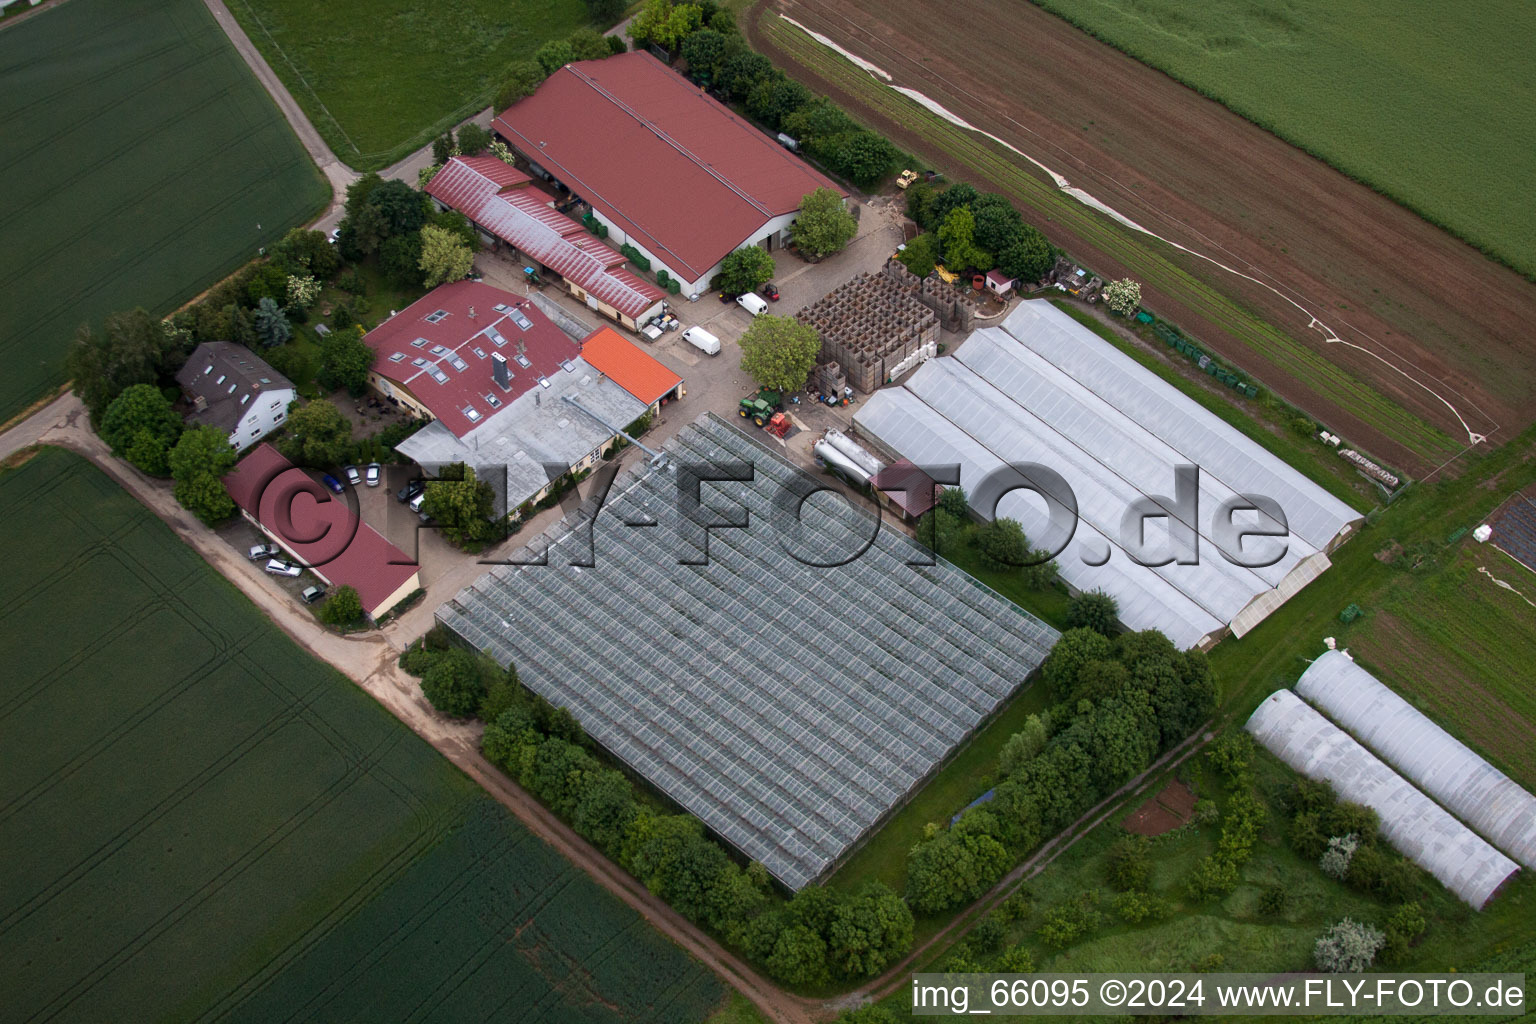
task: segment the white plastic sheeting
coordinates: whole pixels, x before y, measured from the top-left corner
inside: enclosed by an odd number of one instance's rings
[[[1331,651],[1318,658],[1300,678],[1296,691],[1472,828],[1525,867],[1536,869],[1536,798],[1340,652]]]
[[[1246,729],[1272,753],[1306,777],[1329,782],[1341,799],[1371,807],[1380,817],[1380,835],[1475,909],[1482,909],[1500,886],[1519,870],[1519,866],[1467,828],[1290,690],[1282,689],[1269,696],[1247,721]]]
[[[1182,647],[1197,646],[1228,628],[1240,636],[1329,565],[1326,553],[1362,517],[1240,433],[1139,366],[1047,302],[1024,302],[1002,325],[975,332],[954,355],[926,363],[902,388],[879,391],[854,415],[860,429],[918,465],[960,464],[962,485],[971,493],[986,474],[1007,464],[1035,462],[1059,473],[1075,497],[1080,519],[1076,535],[1057,559],[1063,579],[1077,590],[1103,589],[1118,600],[1121,620],[1132,629],[1159,628]],[[1219,507],[1244,495],[1264,496],[1278,504],[1290,531],[1283,556],[1268,565],[1238,566],[1219,550],[1213,522]],[[1122,516],[1143,497],[1151,497],[1197,535],[1199,564],[1151,567],[1135,561],[1121,544]],[[997,514],[1019,520],[1030,537],[1042,538],[1049,529],[1045,502],[1031,493],[1017,490],[1002,498]],[[1200,468],[1197,512],[1191,516],[1174,501],[1176,467],[1191,464]],[[1169,518],[1146,519],[1147,545],[1155,551],[1167,540]],[[1279,525],[1263,512],[1242,511],[1232,518],[1241,527]],[[1245,552],[1277,540],[1255,537],[1245,543]]]

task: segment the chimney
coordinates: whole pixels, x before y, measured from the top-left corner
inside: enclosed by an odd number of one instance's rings
[[[493,363],[493,377],[496,384],[504,391],[510,391],[510,371],[505,357],[500,352],[492,352],[491,356]]]
[[[199,394],[194,397],[193,404],[194,411],[204,411],[207,407],[207,401],[206,396]]]
[[[471,320],[476,319],[476,314],[475,309],[472,305],[468,307],[468,316]]]

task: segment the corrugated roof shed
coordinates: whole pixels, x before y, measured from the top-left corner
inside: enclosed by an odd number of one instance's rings
[[[772,217],[794,211],[804,195],[823,187],[846,192],[737,115],[645,52],[636,51],[600,60],[571,63],[556,71],[533,94],[504,111],[493,123],[494,129],[668,265],[700,278]]]
[[[871,478],[871,486],[888,495],[889,499],[908,515],[915,517],[923,515],[938,503],[939,489],[930,476],[904,457],[883,468]]]
[[[669,465],[645,464],[615,484],[590,533],[566,522],[549,533],[548,566],[498,566],[438,610],[438,620],[504,664],[513,663],[527,686],[573,713],[592,737],[793,890],[821,876],[896,806],[1040,665],[1057,633],[946,562],[921,568],[916,544],[895,530],[879,530],[870,549],[849,564],[823,569],[791,556],[784,545],[801,544],[807,561],[858,551],[872,533],[870,513],[824,493],[806,500],[804,532],[794,533],[782,506],[786,488],[815,488],[814,479],[728,422],[706,415],[668,441]],[[681,524],[677,466],[743,462],[754,466],[752,480],[703,487],[705,505],[750,515],[749,528],[711,530],[706,551]]]
[[[355,516],[345,498],[332,493],[265,442],[240,461],[222,482],[237,506],[254,517],[295,558],[334,585],[355,587],[363,606],[371,616],[388,610],[382,605],[418,572],[418,566],[404,553]]]
[[[1245,727],[1262,745],[1303,776],[1329,782],[1341,799],[1371,807],[1379,814],[1381,836],[1475,909],[1482,909],[1502,884],[1518,872],[1520,867],[1471,831],[1289,690],[1279,690],[1266,699],[1250,718]]]
[[[582,347],[583,358],[598,370],[648,406],[674,390],[682,381],[677,374],[611,328],[603,327],[584,340]]]
[[[581,224],[553,210],[546,195],[529,186],[528,177],[495,157],[452,157],[428,184],[427,192],[516,248],[631,318],[639,318],[665,299],[665,292],[624,269],[625,258],[586,231]]]
[[[1338,650],[1326,652],[1313,662],[1297,683],[1296,691],[1463,821],[1524,866],[1536,870],[1536,797],[1483,759]]]

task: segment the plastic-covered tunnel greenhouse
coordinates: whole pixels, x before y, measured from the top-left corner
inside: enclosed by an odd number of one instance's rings
[[[1469,826],[1525,867],[1536,870],[1536,797],[1487,762],[1342,653],[1330,650],[1313,662],[1297,684],[1296,692],[1323,712]]]
[[[1102,589],[1117,598],[1121,620],[1132,629],[1160,629],[1182,647],[1202,645],[1230,630],[1239,637],[1329,565],[1327,553],[1351,531],[1361,516],[1243,434],[1142,367],[1046,301],[1027,301],[1010,314],[1001,326],[977,330],[951,356],[928,362],[902,386],[875,393],[854,416],[859,430],[920,467],[960,465],[960,484],[973,498],[982,479],[1010,464],[1036,463],[1061,476],[1080,517],[1075,535],[1057,559],[1062,579],[1078,590]],[[1267,564],[1239,565],[1228,559],[1213,521],[1224,503],[1243,504],[1250,495],[1268,499],[1280,508],[1288,533],[1284,553]],[[1135,503],[1158,496],[1163,515],[1146,520],[1148,540],[1164,538],[1172,521],[1196,536],[1198,563],[1153,565],[1155,556],[1134,560],[1124,543],[1124,515]],[[1002,496],[996,514],[1018,520],[1033,540],[1051,535],[1045,500],[1020,489]],[[1200,467],[1197,508],[1176,501],[1175,468],[1188,465]],[[1232,520],[1240,526],[1278,528],[1281,524],[1264,511],[1238,511]],[[1241,545],[1245,555],[1274,541],[1256,538]]]
[[[822,485],[733,425],[708,415],[680,431],[666,446],[666,459],[616,481],[597,519],[568,521],[548,533],[547,566],[498,566],[438,610],[438,619],[474,647],[515,665],[524,684],[572,713],[599,743],[793,890],[822,876],[892,810],[1039,666],[1059,634],[948,563],[912,565],[932,560],[916,543],[892,528],[872,532],[873,516],[827,493],[808,498],[799,512],[790,500]],[[748,513],[746,528],[697,529],[685,522],[678,481],[690,465],[751,464],[751,479],[701,485],[701,504],[726,516]],[[513,560],[532,561],[535,552],[524,548]]]
[[[1481,909],[1505,881],[1518,872],[1519,866],[1465,826],[1291,691],[1283,688],[1266,699],[1247,721],[1246,729],[1265,747],[1295,770],[1313,779],[1329,782],[1342,799],[1368,806],[1379,814],[1381,836],[1474,908]]]

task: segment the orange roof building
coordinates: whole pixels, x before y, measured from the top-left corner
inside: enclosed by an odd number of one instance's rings
[[[675,399],[683,394],[683,381],[676,373],[611,328],[603,326],[582,342],[582,357],[589,364],[647,406],[653,413],[664,400]]]

